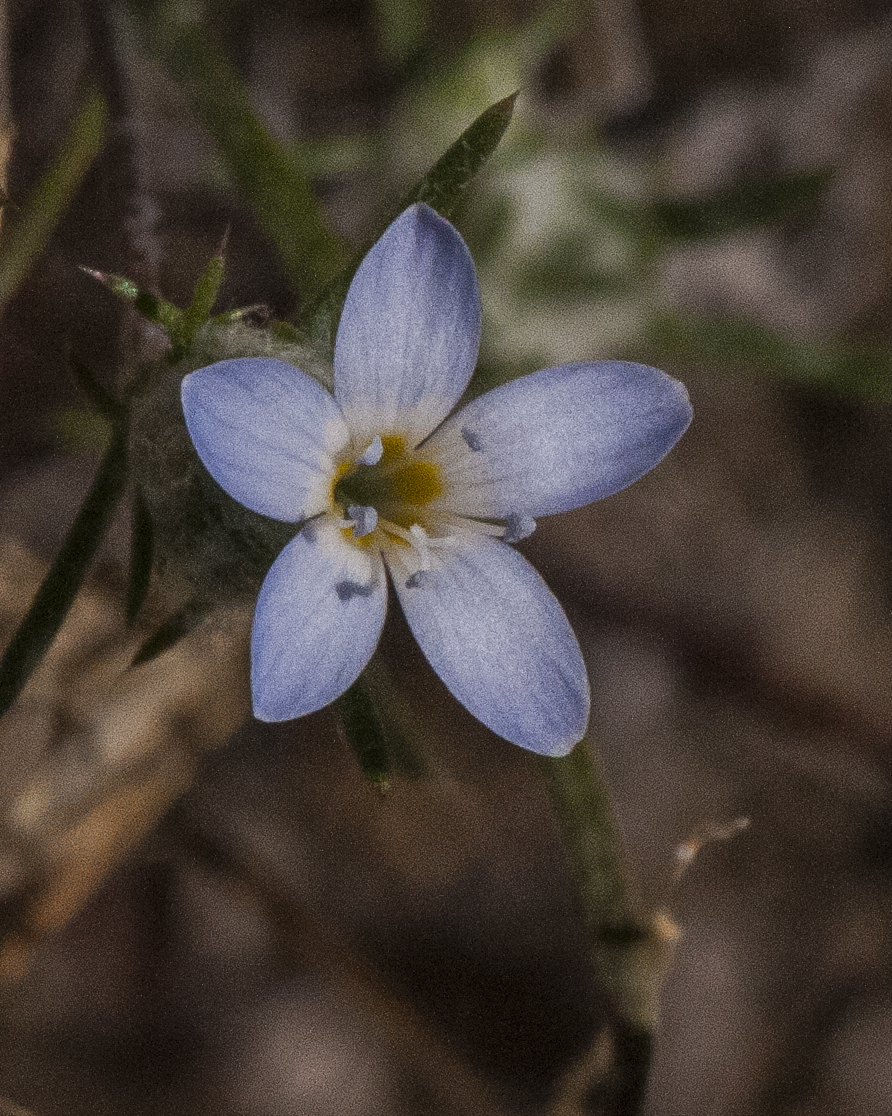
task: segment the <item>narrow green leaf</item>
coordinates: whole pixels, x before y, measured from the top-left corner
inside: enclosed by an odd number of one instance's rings
[[[118,429],[60,551],[0,662],[0,717],[8,710],[46,653],[67,615],[124,490],[127,478],[127,434],[122,424]]]
[[[154,553],[154,533],[151,515],[141,489],[137,486],[134,493],[132,513],[130,562],[125,609],[126,622],[129,627],[135,620],[143,604],[150,584]]]
[[[106,128],[107,112],[105,103],[98,92],[90,91],[74,119],[54,164],[34,189],[14,222],[7,216],[9,224],[0,243],[0,310],[4,306],[46,246],[61,214],[70,202],[101,146]]]
[[[197,627],[206,617],[208,609],[191,601],[167,620],[142,644],[131,663],[131,667],[142,665],[156,658],[172,647]]]
[[[325,288],[314,302],[308,305],[300,317],[298,325],[303,334],[321,349],[331,352],[343,303],[355,272],[368,250],[394,218],[413,203],[424,202],[446,217],[451,215],[468,184],[494,152],[510,122],[518,94],[514,93],[493,105],[478,116],[427,173],[405,196],[400,204],[380,223],[375,236]]]
[[[405,196],[396,212],[400,212],[415,202],[425,202],[447,218],[453,213],[467,185],[492,155],[510,124],[518,93],[514,93],[491,106],[480,115],[473,122],[437,161],[427,173]]]
[[[706,240],[724,236],[747,229],[774,224],[815,207],[820,201],[833,178],[834,170],[822,169],[739,183],[702,199],[678,201],[662,200],[651,203],[650,212],[656,231],[665,238],[673,240]]]
[[[199,25],[185,23],[167,28],[168,34],[153,37],[153,45],[162,52],[164,63],[189,92],[195,112],[215,140],[232,179],[252,209],[255,219],[276,247],[296,290],[306,299],[312,298],[346,262],[347,252],[343,242],[326,228],[320,207],[295,159],[274,139],[258,119],[251,106],[248,90],[229,60],[208,41]]]

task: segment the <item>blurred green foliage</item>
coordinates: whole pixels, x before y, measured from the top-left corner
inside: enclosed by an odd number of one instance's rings
[[[3,234],[0,240],[0,312],[45,248],[60,217],[77,190],[99,150],[105,136],[107,113],[105,102],[98,92],[91,90],[84,97],[55,160],[19,209],[5,212]]]
[[[299,161],[270,134],[253,110],[248,89],[236,69],[215,43],[210,30],[199,21],[200,5],[183,7],[167,4],[133,5],[141,15],[142,41],[146,50],[158,59],[187,91],[195,114],[216,142],[233,184],[252,209],[258,224],[275,246],[295,289],[306,298],[314,296],[347,260],[347,247],[327,226],[320,206]]]

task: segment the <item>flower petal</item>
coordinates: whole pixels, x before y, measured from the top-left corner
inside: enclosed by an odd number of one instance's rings
[[[480,335],[480,298],[473,264],[467,247],[457,231],[425,204],[409,207],[385,232],[363,260],[351,284],[338,329],[334,360],[335,395],[357,439],[372,439],[376,434],[401,433],[417,444],[450,412],[468,383],[476,361]]]
[[[387,597],[383,564],[377,552],[366,552],[344,540],[339,529],[324,521],[306,526],[282,551],[263,582],[255,611],[251,643],[251,683],[254,715],[265,722],[293,719],[326,706],[352,684],[374,653],[384,621]]]
[[[281,520],[297,522],[328,508],[336,455],[349,443],[349,433],[334,398],[312,378],[290,364],[272,359],[242,358],[223,361],[197,370],[184,378],[181,390],[185,422],[198,455],[215,480],[230,496],[254,511]]]
[[[589,710],[589,688],[579,646],[560,605],[532,566],[512,548],[483,535],[442,553],[443,564],[413,582],[415,588],[394,577],[396,588],[409,624],[426,657],[455,697],[477,718],[502,737],[538,753],[554,756],[564,755],[584,736]]]
[[[592,364],[570,364],[537,372],[498,387],[472,401],[439,429],[426,445],[429,453],[442,461],[449,488],[449,507],[456,513],[500,517],[519,512],[534,517],[572,509],[613,494],[639,478],[659,462],[681,436],[691,420],[692,412],[684,386],[659,370],[637,364],[611,361]]]

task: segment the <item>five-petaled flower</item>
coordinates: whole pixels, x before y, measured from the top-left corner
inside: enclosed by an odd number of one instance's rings
[[[690,422],[691,410],[684,387],[656,369],[624,362],[574,363],[544,370],[496,387],[454,412],[475,367],[482,317],[475,271],[468,249],[455,229],[425,205],[413,205],[392,224],[363,260],[349,288],[336,339],[333,395],[311,377],[281,360],[247,358],[222,361],[185,376],[181,394],[188,430],[202,462],[226,492],[256,513],[303,525],[269,570],[256,604],[251,645],[251,683],[255,716],[270,722],[298,717],[329,704],[352,684],[374,653],[385,620],[388,572],[412,632],[443,683],[473,715],[502,737],[541,754],[565,755],[585,732],[589,710],[588,681],[579,646],[558,602],[530,564],[511,545],[531,533],[537,517],[578,507],[621,490],[655,465],[672,447]]]

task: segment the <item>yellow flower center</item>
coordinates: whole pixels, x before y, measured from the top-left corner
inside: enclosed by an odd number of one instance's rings
[[[404,437],[396,435],[381,436],[382,454],[375,464],[366,464],[360,461],[342,463],[336,472],[332,487],[332,502],[344,509],[350,506],[373,507],[381,518],[407,530],[421,521],[421,509],[443,494],[444,487],[439,466],[408,449]]]

